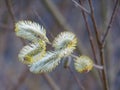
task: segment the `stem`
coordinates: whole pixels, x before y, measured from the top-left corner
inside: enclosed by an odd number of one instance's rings
[[[84,11],[82,9],[82,15],[84,19],[87,30],[90,42],[90,43],[92,50],[94,58],[96,64],[98,64],[98,63],[97,59],[95,50],[94,46],[95,48],[94,44],[92,34],[90,31],[90,28],[88,24],[86,16]],[[82,4],[81,0],[79,0],[80,5],[82,5]]]
[[[81,84],[78,78],[75,74],[70,67],[69,65],[68,69],[77,83],[80,89],[81,88],[82,90],[86,90],[85,89]]]
[[[69,70],[74,79],[78,85],[79,88],[83,90],[85,90],[85,89],[81,84],[78,77],[77,77],[70,67],[71,60],[72,60],[70,56],[68,58],[64,63],[64,68]],[[73,56],[74,56],[74,55],[73,54]],[[76,56],[75,55],[75,57],[76,57]],[[64,59],[65,59],[65,58],[64,57]]]
[[[93,64],[94,67],[98,69],[101,69],[102,71],[103,68],[104,67],[99,65]]]
[[[14,25],[16,18],[15,20],[14,12],[13,12],[11,0],[5,0],[6,5],[9,13],[12,19]]]
[[[14,85],[14,87],[10,90],[16,90],[20,87],[21,83],[22,85],[23,83],[26,79],[27,75],[28,77],[29,71],[26,67],[25,69],[18,79],[18,81],[16,85]]]
[[[103,49],[103,45],[101,43],[101,41],[100,41],[98,32],[96,22],[94,17],[94,13],[93,9],[92,0],[88,0],[91,11],[91,17],[93,24],[96,37],[99,50],[100,53],[101,63],[103,65],[104,69],[102,71],[103,82],[104,88],[105,90],[109,90],[108,87],[107,77],[106,72],[106,67],[104,57],[103,51],[104,53]]]
[[[116,14],[118,6],[119,6],[119,0],[116,0],[115,5],[113,10],[112,15],[110,19],[110,21],[108,25],[107,29],[103,37],[102,42],[104,45],[105,41],[105,40],[109,32],[111,27]]]
[[[60,89],[50,76],[47,74],[43,74],[43,76],[46,80],[53,90],[60,90]]]
[[[97,43],[100,44],[99,35],[98,29],[97,28],[97,24],[95,20],[94,12],[92,2],[92,0],[88,0],[91,12],[91,16],[90,14],[91,17],[94,29],[96,38],[97,39]]]
[[[103,47],[101,47],[100,50],[101,63],[103,66],[102,74],[103,78],[103,82],[104,88],[105,90],[109,90],[107,78],[106,70],[106,66],[104,58],[104,54]]]
[[[82,6],[83,5],[77,4],[79,3],[74,0],[72,0],[75,4],[76,6],[80,7],[80,9],[90,15],[90,13],[87,9]]]

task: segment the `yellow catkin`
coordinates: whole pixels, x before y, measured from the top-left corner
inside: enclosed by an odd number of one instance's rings
[[[81,56],[75,60],[75,61],[74,65],[76,70],[81,73],[88,72],[91,70],[92,70],[93,66],[93,62],[92,59],[87,56],[83,55]]]

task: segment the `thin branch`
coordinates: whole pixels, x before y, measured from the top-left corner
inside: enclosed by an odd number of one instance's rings
[[[105,40],[112,25],[112,23],[116,14],[118,5],[119,5],[119,0],[116,0],[116,1],[112,14],[111,18],[106,31],[101,42],[100,47],[100,51],[101,63],[104,67],[103,71],[102,69],[103,83],[105,87],[105,90],[109,90],[107,78],[107,73],[106,75],[107,71],[106,73],[107,69],[106,71],[106,66],[104,58],[104,46]]]
[[[80,89],[81,88],[82,90],[86,90],[85,89],[81,84],[78,77],[77,77],[70,67],[69,65],[68,69],[77,83]]]
[[[102,77],[103,81],[103,85],[105,90],[110,90],[108,88],[108,84],[106,72],[106,67],[104,59],[104,53],[103,55],[104,50],[103,52],[103,47],[99,38],[99,36],[96,23],[94,15],[93,5],[92,4],[92,0],[88,0],[91,12],[91,17],[93,24],[96,37],[99,50],[100,53],[101,63],[103,65],[104,69],[102,71],[102,75],[103,79]]]
[[[100,44],[101,43],[99,37],[99,33],[97,28],[97,24],[95,20],[94,12],[92,2],[92,0],[88,0],[90,8],[91,14],[92,15],[90,15],[92,20],[95,33],[96,39],[97,39],[97,43]]]
[[[108,83],[108,81],[107,78],[108,80],[107,76],[106,72],[107,74],[106,66],[104,58],[104,52],[103,47],[100,47],[100,51],[101,63],[102,64],[104,69],[102,70],[103,82],[104,88],[105,90],[109,90]]]
[[[74,0],[72,0],[75,4],[77,6],[83,11],[90,15],[90,12],[85,8],[77,2]]]
[[[115,5],[113,10],[112,15],[110,19],[110,21],[108,25],[107,29],[103,37],[102,42],[104,45],[105,41],[105,40],[109,32],[113,22],[117,12],[117,9],[119,5],[119,0],[116,0]]]
[[[13,12],[11,0],[5,0],[6,5],[9,13],[12,19],[14,25],[16,18],[15,20],[14,12]]]
[[[51,87],[52,89],[53,90],[61,90],[53,80],[48,74],[43,74],[43,76]]]
[[[96,54],[94,46],[95,47],[94,45],[92,33],[90,32],[90,28],[88,24],[86,16],[84,11],[82,9],[82,15],[84,19],[87,30],[90,42],[90,43],[92,50],[94,58],[96,64],[98,64],[98,63],[97,59]],[[82,4],[81,0],[79,0],[80,5],[82,6]]]
[[[22,84],[25,82],[27,75],[28,77],[29,71],[26,67],[25,69],[18,79],[18,81],[16,85],[14,85],[14,87],[10,90],[17,90],[20,86]]]
[[[103,68],[104,67],[99,65],[93,64],[93,66],[97,69],[98,69],[102,70]]]
[[[65,59],[67,58],[64,58],[64,61],[65,61],[64,64],[64,68],[69,70],[71,74],[73,77],[73,78],[76,82],[79,88],[80,89],[85,90],[85,89],[81,84],[78,77],[77,77],[73,71],[70,67],[70,62],[71,64],[72,56],[71,58],[72,54],[71,57],[70,55],[66,61]],[[77,57],[78,56],[73,55],[74,56],[75,56],[76,59]]]

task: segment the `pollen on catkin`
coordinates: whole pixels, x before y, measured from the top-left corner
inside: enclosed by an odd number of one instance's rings
[[[66,32],[61,32],[54,40],[52,45],[55,49],[56,51],[60,51],[61,53],[60,52],[61,57],[67,56],[71,54],[76,47],[77,42],[77,38],[76,38],[75,34],[71,33],[73,32],[64,31]]]
[[[46,30],[42,27],[44,26],[41,26],[37,23],[27,20],[23,20],[25,21],[18,21],[15,25],[15,32],[17,36],[30,41],[35,42],[40,40],[38,39],[40,39],[48,43],[50,43],[46,35]]]
[[[46,51],[46,45],[44,41],[40,40],[39,42],[32,43],[23,47],[18,55],[19,61],[20,61],[25,64],[31,64],[39,60],[41,59],[39,58],[41,58],[45,55]]]
[[[91,70],[92,70],[93,66],[93,62],[92,59],[87,56],[83,55],[79,57],[75,60],[74,65],[74,66],[76,70],[77,71],[81,73],[88,72]]]
[[[56,68],[60,62],[61,58],[60,58],[58,53],[56,52],[47,52],[45,56],[40,60],[39,60],[31,65],[30,66],[30,71],[34,73],[40,73],[49,72]]]

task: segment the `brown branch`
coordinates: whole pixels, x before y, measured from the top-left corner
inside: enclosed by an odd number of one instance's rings
[[[15,20],[14,12],[13,12],[11,0],[5,0],[6,5],[9,13],[12,19],[14,25],[16,18]]]
[[[106,31],[101,42],[100,49],[100,51],[101,63],[104,67],[104,69],[102,71],[103,79],[105,87],[105,90],[109,90],[107,79],[106,70],[107,72],[106,67],[106,66],[104,58],[104,46],[105,40],[107,36],[112,25],[112,23],[115,17],[117,10],[117,9],[119,5],[119,0],[116,0],[116,1],[112,14],[111,18]]]
[[[90,17],[91,16],[92,21],[95,33],[96,39],[97,39],[97,43],[100,45],[99,33],[97,28],[97,24],[95,20],[94,12],[92,2],[92,0],[88,0],[90,8],[91,13]]]
[[[79,88],[80,89],[85,90],[85,89],[81,84],[78,77],[77,77],[73,71],[70,67],[70,62],[71,64],[72,57],[70,56],[74,56],[73,57],[77,58],[77,56],[73,55],[69,56],[67,60],[65,60],[67,58],[64,58],[64,67],[66,69],[68,69],[73,77],[73,78],[76,82]]]
[[[101,63],[104,69],[102,71],[102,75],[103,79],[102,77],[103,83],[103,85],[105,90],[109,90],[108,85],[107,77],[106,72],[107,74],[106,70],[106,66],[105,62],[104,57],[103,45],[101,43],[101,41],[100,41],[98,32],[96,22],[94,16],[94,12],[92,2],[92,0],[88,0],[91,11],[91,17],[93,24],[95,32],[96,37],[99,50],[100,53]]]
[[[51,87],[52,89],[53,90],[61,90],[53,80],[48,74],[43,74],[43,76]]]
[[[22,84],[25,82],[27,75],[28,77],[29,71],[26,67],[24,71],[22,72],[24,73],[21,73],[20,77],[18,79],[17,85],[16,83],[13,88],[10,90],[17,90],[20,86]]]
[[[68,69],[77,83],[80,89],[81,88],[82,90],[86,90],[85,89],[81,84],[78,78],[75,74],[70,67],[69,65]]]
[[[90,42],[90,43],[92,50],[94,58],[96,64],[98,64],[98,63],[97,59],[96,54],[94,46],[95,47],[94,45],[92,33],[90,32],[90,28],[88,24],[86,16],[84,11],[82,9],[82,15],[84,19],[87,30]],[[80,5],[82,6],[82,4],[81,0],[79,0]]]
[[[116,0],[115,5],[113,10],[112,15],[109,22],[107,29],[103,37],[102,42],[104,45],[105,41],[105,40],[109,32],[113,22],[117,12],[117,9],[119,5],[119,0]]]
[[[80,9],[90,15],[90,12],[85,8],[77,2],[75,0],[71,0],[75,3],[76,6],[80,7]]]
[[[106,72],[107,74],[106,67],[106,66],[104,58],[104,49],[101,45],[100,49],[100,53],[101,63],[103,66],[102,74],[103,80],[103,85],[105,90],[109,90],[108,83],[108,81],[107,78],[108,80],[107,76]]]

